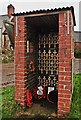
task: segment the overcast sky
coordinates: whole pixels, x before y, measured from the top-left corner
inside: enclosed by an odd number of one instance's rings
[[[80,21],[79,22],[80,16],[79,12],[80,12],[79,8],[79,4],[80,0],[73,0],[75,1],[71,0],[67,0],[67,2],[64,1],[66,0],[0,0],[0,15],[7,14],[7,5],[12,4],[15,8],[15,13],[20,12],[30,11],[34,10],[45,9],[49,9],[54,8],[52,9],[62,7],[73,6],[74,8],[76,22],[76,26],[74,28],[75,31],[79,31],[80,30],[81,32],[81,29],[79,25]]]

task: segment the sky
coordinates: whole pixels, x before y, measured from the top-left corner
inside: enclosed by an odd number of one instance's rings
[[[80,0],[73,0],[75,1],[71,0],[67,0],[67,2],[64,1],[66,0],[0,0],[0,15],[8,14],[7,13],[7,7],[10,3],[11,4],[15,7],[15,13],[23,12],[37,10],[43,9],[60,8],[58,7],[62,8],[61,7],[73,6],[74,8],[75,18],[76,22],[76,26],[74,28],[75,31],[81,31],[80,22],[80,4],[81,6],[80,2],[81,4]]]

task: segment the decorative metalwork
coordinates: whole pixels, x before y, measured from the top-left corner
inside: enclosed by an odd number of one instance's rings
[[[50,86],[55,86],[55,87],[57,86],[58,78],[58,36],[57,34],[51,35],[49,34],[48,36],[44,35],[43,36],[39,36],[38,52],[38,75],[39,85]]]

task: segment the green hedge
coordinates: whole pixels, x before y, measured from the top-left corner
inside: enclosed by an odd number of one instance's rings
[[[80,50],[76,50],[75,48],[74,53],[75,58],[81,58],[81,51]]]

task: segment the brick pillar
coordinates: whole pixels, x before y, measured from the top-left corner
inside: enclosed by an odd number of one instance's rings
[[[71,25],[72,20],[71,11],[68,12],[68,11],[64,13],[60,13],[59,16],[59,67],[58,72],[59,70],[58,77],[58,115],[59,119],[61,117],[65,117],[70,111],[71,98],[72,94],[72,74],[71,61],[73,52],[72,49],[73,48],[71,44],[72,42],[73,33],[72,30],[73,30],[72,27],[72,23]]]
[[[26,56],[27,58],[26,51],[26,42],[27,44],[26,39],[26,35],[25,31],[26,33],[26,29],[25,18],[23,17],[18,17],[16,18],[15,16],[15,26],[14,24],[15,28],[14,27],[15,31],[14,29],[15,39],[15,56],[14,54],[15,58],[14,57],[15,61],[15,100],[20,104],[23,106],[25,106],[26,96],[25,91],[26,93],[26,84],[25,84],[27,76],[26,73],[27,73],[26,66]]]

